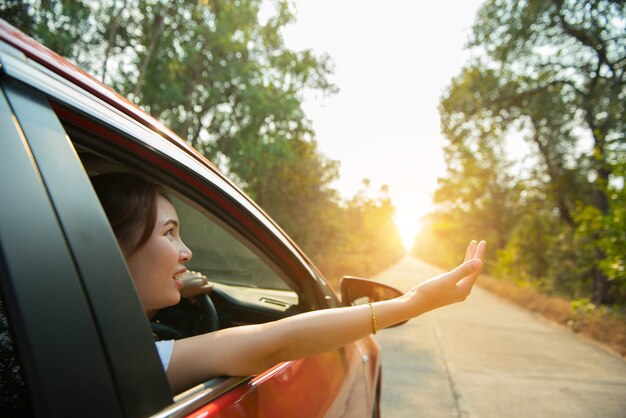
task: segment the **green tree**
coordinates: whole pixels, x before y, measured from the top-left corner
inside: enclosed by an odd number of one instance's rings
[[[91,57],[83,53],[100,42],[99,34],[92,28],[91,13],[91,8],[86,2],[79,0],[36,1],[1,0],[0,9],[3,18],[27,34],[36,34],[36,39],[54,51],[88,69],[91,63]]]
[[[437,210],[425,219],[424,234],[416,242],[414,253],[418,256],[431,259],[448,267],[454,266],[459,261],[455,254],[463,253],[467,244],[467,236],[481,237],[490,243],[490,251],[486,260],[488,268],[492,265],[499,250],[505,247],[516,213],[515,208],[518,201],[514,186],[514,180],[509,173],[510,164],[507,160],[498,133],[482,125],[478,119],[462,120],[457,118],[450,108],[456,105],[457,96],[455,88],[452,88],[449,96],[441,102],[442,125],[444,134],[450,140],[444,151],[448,167],[446,175],[438,180],[438,188],[435,193],[434,200]]]
[[[442,101],[442,125],[452,148],[461,149],[469,142],[485,139],[485,148],[499,149],[502,138],[510,131],[521,131],[533,150],[534,164],[516,184],[505,187],[543,197],[542,203],[546,210],[536,211],[537,200],[520,199],[519,204],[526,205],[505,238],[508,259],[514,254],[527,254],[530,246],[523,232],[525,228],[554,233],[554,221],[562,241],[540,234],[542,243],[558,261],[565,257],[575,265],[580,277],[589,277],[592,297],[597,304],[614,302],[626,276],[613,268],[622,264],[606,261],[616,251],[609,243],[615,234],[623,236],[624,231],[615,219],[621,219],[622,213],[615,204],[623,192],[624,174],[615,168],[625,159],[626,144],[624,107],[626,102],[626,20],[624,3],[607,0],[570,1],[558,0],[490,0],[478,12],[469,44],[475,57],[452,83],[450,90]],[[557,283],[567,274],[559,273],[551,266],[531,269]],[[542,256],[528,261],[516,265],[546,263]],[[474,175],[470,170],[464,170],[460,176]],[[594,256],[589,258],[579,256],[587,251]],[[450,164],[459,163],[453,158]]]
[[[293,51],[285,47],[280,30],[296,18],[287,0],[274,1],[275,14],[261,21],[259,17],[262,1],[194,0],[110,0],[101,2],[45,1],[32,0],[18,3],[4,0],[0,5],[3,16],[48,46],[82,65],[165,123],[213,161],[217,161],[252,194],[261,194],[261,189],[270,190],[269,185],[260,183],[260,179],[271,180],[270,174],[283,159],[295,158],[289,141],[313,141],[312,126],[301,108],[304,90],[310,89],[331,95],[337,88],[326,79],[333,66],[328,56],[317,57],[310,51]]]
[[[373,274],[387,267],[397,261],[404,255],[405,251],[397,228],[393,221],[395,210],[390,198],[388,186],[383,186],[376,192],[370,191],[370,183],[368,179],[364,179],[361,189],[350,199],[346,202],[342,202],[326,213],[333,218],[326,218],[324,222],[330,222],[330,229],[335,232],[328,237],[330,245],[323,246],[323,252],[318,256],[322,266],[327,268],[330,276],[335,278],[342,274],[346,274],[366,276]]]

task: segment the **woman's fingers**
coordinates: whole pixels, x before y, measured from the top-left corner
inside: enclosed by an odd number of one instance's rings
[[[485,241],[481,241],[481,242],[477,244],[477,247],[473,258],[476,259],[482,260],[484,256],[486,248],[486,243]],[[476,277],[471,277],[475,282],[476,278],[480,272],[481,269],[478,270],[471,275]]]
[[[478,259],[473,258],[467,261],[466,261],[457,267],[453,270],[445,274],[447,280],[456,284],[464,278],[469,276],[481,270],[482,265],[482,261]]]
[[[462,291],[468,295],[473,287],[482,269],[482,259],[485,253],[486,247],[486,243],[484,240],[477,244],[473,260],[481,260],[480,266],[466,277],[459,281],[457,285]]]
[[[475,252],[475,248],[476,242],[475,240],[472,240],[466,249],[466,253],[465,255],[464,262],[470,260],[468,259],[474,258],[473,256],[473,252]]]
[[[457,282],[457,287],[467,294],[470,292],[476,282],[480,272],[482,268],[482,263],[481,261],[477,268],[470,274],[463,278]],[[474,259],[477,260],[479,259]]]
[[[484,241],[480,241],[477,245],[475,253],[473,258],[477,258],[482,260],[484,256],[486,249],[486,242]]]
[[[475,257],[477,246],[477,242],[476,240],[472,240],[469,244],[466,250],[465,260],[463,261],[467,261]]]

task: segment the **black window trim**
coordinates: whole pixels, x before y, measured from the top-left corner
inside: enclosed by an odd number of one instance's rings
[[[112,380],[89,307],[85,302],[79,277],[48,194],[30,150],[5,94],[6,80],[2,78],[0,96],[0,128],[3,132],[0,150],[3,160],[0,166],[0,189],[7,198],[3,199],[0,217],[0,241],[2,269],[1,286],[7,313],[11,322],[31,401],[35,414],[42,416],[75,416],[96,409],[98,416],[118,416],[121,412]]]

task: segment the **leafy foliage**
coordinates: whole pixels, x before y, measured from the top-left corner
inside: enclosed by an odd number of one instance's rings
[[[442,239],[437,246],[456,245],[456,241],[447,241],[439,231],[448,229],[450,237],[479,230],[478,235],[492,237],[492,267],[502,274],[532,283],[543,289],[580,297],[590,297],[596,304],[626,302],[623,242],[626,236],[624,220],[624,162],[626,158],[625,118],[626,94],[626,7],[624,3],[607,0],[592,1],[540,0],[490,0],[478,12],[468,46],[474,50],[474,58],[452,82],[441,102],[442,128],[448,139],[448,176],[441,180],[436,197],[442,211],[434,216],[427,233]],[[531,149],[531,155],[521,165],[505,159],[506,140],[511,131],[521,133]],[[494,218],[499,220],[497,229],[492,226]],[[481,214],[477,206],[486,208]]]

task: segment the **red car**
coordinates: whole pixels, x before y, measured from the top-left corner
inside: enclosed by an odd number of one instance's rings
[[[373,338],[365,338],[342,348],[312,357],[280,364],[256,376],[214,378],[183,393],[172,394],[154,345],[153,332],[173,339],[221,328],[271,321],[305,311],[337,307],[393,290],[367,281],[345,280],[340,301],[308,258],[261,209],[199,153],[149,115],[74,66],[6,23],[0,20],[0,132],[0,191],[2,195],[0,206],[0,416],[87,417],[364,417],[377,416],[381,385],[380,350]],[[214,284],[214,291],[160,312],[154,324],[147,322],[120,251],[89,179],[94,174],[129,171],[142,173],[156,179],[168,189],[183,224],[182,235],[194,253],[189,280],[208,280]]]

